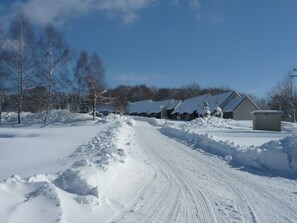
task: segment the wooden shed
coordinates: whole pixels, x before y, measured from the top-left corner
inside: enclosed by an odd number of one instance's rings
[[[281,118],[283,114],[283,112],[282,111],[274,110],[257,110],[250,113],[253,119],[253,129],[256,130],[279,131],[281,131]]]

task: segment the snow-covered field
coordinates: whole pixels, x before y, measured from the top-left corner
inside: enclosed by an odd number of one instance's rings
[[[283,123],[283,132],[253,131],[251,121],[242,121],[224,120],[216,118],[198,119],[188,122],[113,116],[92,121],[89,114],[72,114],[67,111],[54,111],[48,125],[42,125],[43,115],[23,113],[23,125],[11,124],[16,122],[16,114],[4,114],[4,123],[0,128],[0,222],[159,222],[297,222],[297,125],[292,123]]]

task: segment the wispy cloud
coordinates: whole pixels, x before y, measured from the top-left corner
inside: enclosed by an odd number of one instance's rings
[[[215,12],[217,13],[214,13],[210,14],[209,18],[211,22],[219,24],[221,24],[225,22],[225,15],[221,13]]]
[[[190,6],[195,13],[196,16],[199,20],[200,16],[200,0],[190,0]]]
[[[17,1],[11,4],[10,13],[12,15],[21,11],[28,15],[32,22],[43,25],[47,23],[62,24],[69,19],[85,15],[91,13],[95,13],[102,12],[117,18],[119,18],[125,23],[132,23],[139,17],[138,13],[141,10],[152,5],[156,0],[50,0],[29,0],[25,1]]]
[[[141,17],[141,10],[157,5],[162,0],[14,0],[7,8],[0,4],[0,11],[1,17],[6,14],[6,18],[12,17],[17,13],[22,12],[26,14],[34,24],[44,25],[48,23],[52,23],[56,25],[61,25],[73,18],[88,15],[92,13],[103,13],[109,17],[120,19],[125,24],[131,24]],[[201,0],[170,0],[171,6],[179,7],[183,4],[188,5],[198,19],[200,18],[201,6]],[[224,17],[219,17],[215,14],[212,19],[221,21]]]

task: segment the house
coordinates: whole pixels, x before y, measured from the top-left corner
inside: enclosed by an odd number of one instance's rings
[[[167,99],[169,100],[159,101],[157,101],[149,103],[148,104],[148,109],[147,113],[149,117],[162,118],[166,117],[166,108],[175,100],[171,99]]]
[[[129,115],[140,116],[146,116],[147,112],[147,109],[148,103],[154,102],[151,100],[142,100],[144,101],[130,102],[129,101],[128,109],[128,113]]]
[[[173,118],[177,120],[191,120],[199,116],[196,116],[200,113],[204,113],[204,109],[206,100],[210,95],[211,94],[206,94],[204,95],[203,95],[188,99],[184,100],[177,108],[173,109],[175,110],[171,113]]]
[[[233,99],[240,97],[240,96],[237,92],[233,91],[229,91],[229,92],[224,93],[208,97],[207,100],[208,105],[210,113],[213,114],[217,108],[218,107],[219,107],[223,110],[226,105],[230,103]]]
[[[247,96],[244,95],[240,96],[231,100],[223,109],[223,118],[228,118],[236,120],[251,120],[251,118],[250,113],[255,110],[260,110],[260,108]]]
[[[198,117],[202,117],[208,113],[207,109],[208,111],[209,109],[209,113],[214,113],[217,108],[218,107],[222,108],[226,105],[232,100],[237,97],[239,97],[238,93],[234,91],[230,91],[228,92],[212,96],[209,94],[207,94],[185,100],[179,107],[172,112],[172,117],[175,119],[187,120],[191,120]]]
[[[173,112],[175,108],[176,109],[182,104],[182,100],[174,100],[166,109],[166,114],[165,112],[164,118],[170,119],[174,119],[172,112]]]
[[[147,100],[135,102],[129,104],[129,114],[132,115],[160,118],[167,118],[177,120],[192,120],[199,117],[203,117],[208,114],[214,114],[219,107],[223,112],[223,118],[231,118],[237,120],[251,120],[250,112],[255,110],[259,110],[259,108],[249,97],[244,95],[240,96],[237,92],[233,91],[229,91],[221,94],[215,95],[206,94],[202,95],[192,98],[187,99],[183,101],[171,99],[162,101],[157,101]]]
[[[127,112],[131,115],[136,115],[150,117],[160,118],[167,117],[166,109],[169,105],[175,101],[174,99],[167,99],[169,100],[157,101],[147,100],[129,103],[129,112]]]

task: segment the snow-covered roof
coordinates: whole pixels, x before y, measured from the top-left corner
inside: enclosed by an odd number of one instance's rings
[[[253,114],[269,114],[280,115],[284,114],[284,112],[279,110],[256,110],[250,113]]]
[[[178,106],[180,102],[183,102],[180,100],[173,100],[166,109],[166,110],[170,110],[176,108],[176,106]]]
[[[235,98],[232,100],[224,107],[223,112],[231,112],[235,110],[242,102],[246,97],[247,99],[247,96],[241,96],[236,98]]]
[[[223,112],[233,112],[243,101],[247,99],[248,101],[249,99],[251,103],[255,105],[256,108],[260,110],[260,109],[249,97],[245,95],[242,95],[238,97],[233,99],[223,108]]]
[[[204,111],[204,107],[205,103],[207,97],[210,97],[210,94],[204,94],[206,95],[201,95],[193,98],[187,99],[184,101],[183,101],[181,105],[175,109],[174,110],[172,113],[173,114],[177,113],[180,114],[186,113],[190,114],[196,111],[199,113],[200,112]]]
[[[230,91],[225,93],[224,93],[208,97],[207,100],[210,112],[213,112],[217,107],[221,107],[221,106],[234,92],[235,91]]]
[[[135,113],[139,114],[142,113],[152,114],[153,113],[158,113],[167,108],[167,106],[174,100],[172,99],[167,99],[169,100],[159,101],[146,100],[144,101],[134,102],[129,104],[129,112],[130,114]]]

